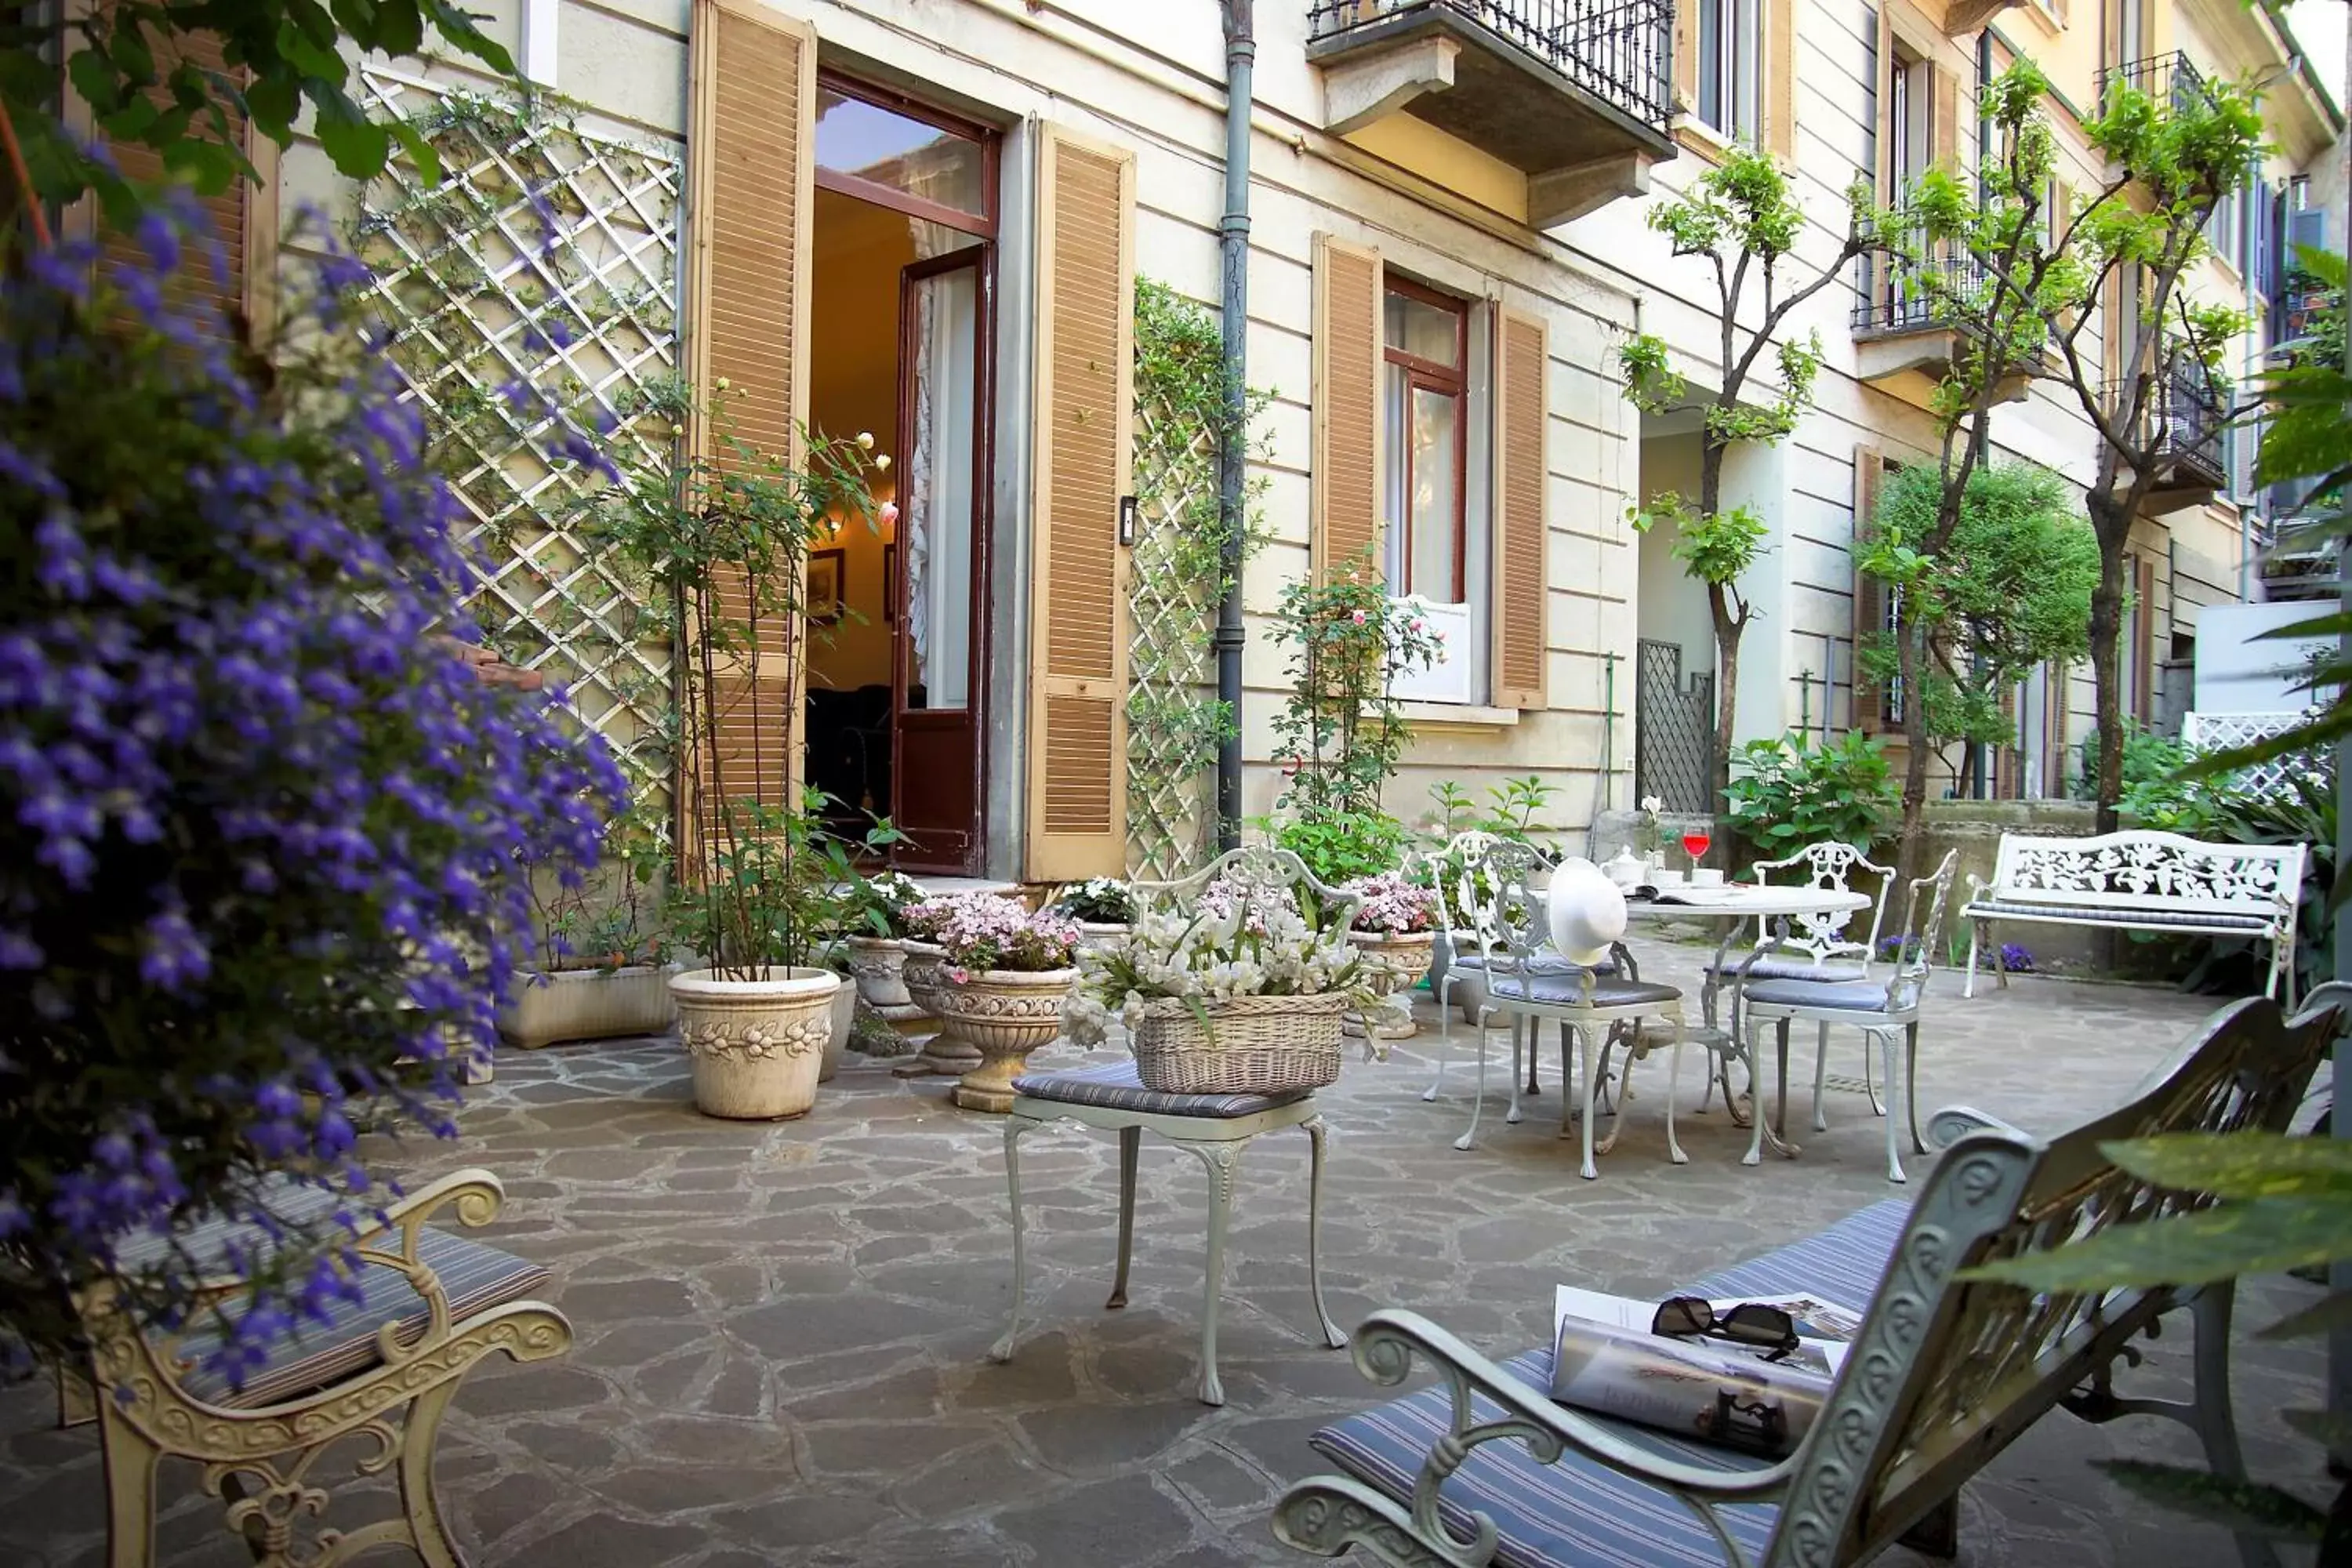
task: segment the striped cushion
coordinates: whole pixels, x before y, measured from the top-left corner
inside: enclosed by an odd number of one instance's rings
[[[1490,984],[1489,999],[1499,1002],[1529,1000],[1538,1005],[1581,1006],[1585,1000],[1581,977],[1574,974],[1538,975],[1524,981],[1515,977],[1496,978]],[[1595,981],[1591,1005],[1599,1008],[1656,1005],[1678,1001],[1683,994],[1672,985],[1601,976]]]
[[[398,1322],[404,1336],[421,1332],[429,1319],[425,1303],[404,1277],[395,1271],[371,1263],[360,1271],[365,1304],[338,1301],[330,1309],[330,1323],[304,1322],[295,1337],[278,1342],[268,1363],[234,1392],[222,1375],[204,1366],[216,1336],[193,1332],[179,1347],[187,1364],[181,1374],[182,1386],[195,1398],[236,1409],[249,1409],[293,1399],[341,1381],[378,1363],[377,1332],[383,1323]],[[460,1237],[427,1228],[419,1233],[419,1260],[435,1270],[448,1297],[452,1321],[532,1295],[549,1283],[552,1276],[540,1266]],[[375,1238],[388,1251],[397,1247],[397,1233]]]
[[[1659,1568],[1683,1563],[1720,1568],[1724,1552],[1698,1518],[1669,1493],[1627,1478],[1570,1450],[1554,1466],[1538,1466],[1517,1440],[1501,1439],[1478,1447],[1443,1488],[1441,1509],[1450,1527],[1466,1536],[1472,1509],[1489,1514],[1501,1533],[1495,1563],[1505,1568]],[[1909,1204],[1896,1199],[1867,1208],[1811,1237],[1724,1270],[1688,1288],[1688,1292],[1717,1299],[1806,1292],[1837,1304],[1862,1309],[1874,1296],[1909,1214]],[[1423,1391],[1323,1429],[1310,1440],[1315,1447],[1358,1479],[1401,1501],[1408,1501],[1425,1457],[1448,1428],[1449,1394],[1442,1386]],[[1658,1457],[1721,1470],[1755,1468],[1765,1462],[1733,1451],[1680,1441],[1658,1431],[1595,1417],[1618,1436]],[[1718,1517],[1751,1561],[1759,1559],[1778,1517],[1776,1504],[1722,1507]],[[1549,1385],[1552,1352],[1544,1348],[1505,1363],[1507,1370],[1538,1391]],[[1479,1399],[1474,1419],[1498,1419],[1499,1409]]]
[[[1739,978],[1748,981],[1777,979],[1845,982],[1864,979],[1865,968],[1858,963],[1826,960],[1818,961],[1803,956],[1759,957],[1751,963],[1743,959],[1727,958],[1719,966],[1709,961],[1706,971],[1721,979]]]
[[[1101,1067],[1017,1076],[1013,1082],[1013,1092],[1024,1098],[1156,1115],[1223,1120],[1245,1117],[1288,1105],[1310,1096],[1312,1089],[1296,1089],[1279,1093],[1182,1094],[1150,1090],[1142,1085],[1135,1063],[1131,1059]]]
[[[2201,930],[2261,931],[2270,929],[2274,922],[2270,917],[2214,910],[2185,910],[1990,900],[1972,902],[1964,911],[1964,918],[2044,919],[2148,926],[2183,927]]]
[[[1537,952],[1519,962],[1521,972],[1540,975],[1573,973],[1589,967],[1596,973],[1614,974],[1618,968],[1613,956],[1590,965],[1577,965],[1559,954]],[[1450,967],[1469,971],[1484,971],[1487,966],[1485,955],[1475,952],[1456,954],[1450,962]],[[1511,960],[1508,954],[1498,955],[1498,967],[1511,968]]]
[[[1754,1005],[1878,1013],[1888,1007],[1888,987],[1884,982],[1782,979],[1764,981],[1746,985],[1741,993],[1745,1001]]]

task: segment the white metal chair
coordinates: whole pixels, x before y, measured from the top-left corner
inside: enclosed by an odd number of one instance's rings
[[[1877,876],[1880,885],[1866,939],[1858,941],[1848,935],[1855,911],[1824,910],[1797,915],[1793,931],[1788,920],[1759,917],[1755,947],[1737,959],[1727,958],[1718,973],[1711,962],[1708,972],[1719,983],[1778,979],[1849,981],[1868,979],[1877,948],[1889,897],[1896,880],[1895,869],[1871,862],[1864,853],[1843,841],[1825,840],[1808,846],[1788,858],[1757,863],[1752,868],[1758,885],[1773,885],[1772,873],[1797,869],[1801,872],[1781,884],[1845,891],[1856,868]],[[1824,1022],[1818,1030],[1814,1080],[1814,1130],[1826,1130],[1823,1106],[1830,1028]],[[1875,1115],[1886,1114],[1873,1077],[1868,1050],[1864,1056],[1864,1088]],[[1711,1079],[1700,1109],[1704,1111],[1714,1085]],[[1733,1029],[1740,1027],[1735,1012]]]
[[[1741,1000],[1751,1065],[1758,1028],[1766,1021],[1775,1023],[1780,1058],[1780,1116],[1785,1117],[1787,1066],[1790,1022],[1799,1019],[1858,1026],[1881,1049],[1890,1104],[1886,1131],[1889,1181],[1904,1183],[1891,1105],[1895,1085],[1895,1036],[1900,1031],[1905,1040],[1902,1088],[1915,1152],[1927,1152],[1918,1132],[1915,1072],[1921,1003],[1943,939],[1943,925],[1957,864],[1957,850],[1948,852],[1934,875],[1911,880],[1906,898],[1906,932],[1891,974],[1885,978],[1837,981],[1779,978],[1746,984]],[[1767,1124],[1759,1104],[1747,1163],[1759,1163]]]
[[[1488,977],[1488,1000],[1481,1011],[1480,1081],[1470,1126],[1454,1145],[1460,1151],[1473,1149],[1485,1102],[1487,1056],[1483,1041],[1484,1018],[1489,1011],[1510,1016],[1512,1038],[1511,1121],[1519,1121],[1518,1096],[1523,1045],[1531,1052],[1540,1041],[1527,1038],[1528,1021],[1556,1020],[1559,1027],[1563,1089],[1562,1137],[1568,1132],[1569,1040],[1572,1032],[1578,1042],[1581,1088],[1582,1177],[1597,1179],[1596,1155],[1614,1145],[1618,1126],[1596,1147],[1593,1126],[1599,1087],[1608,1076],[1610,1055],[1622,1043],[1628,1066],[1654,1047],[1642,1039],[1638,1024],[1644,1016],[1660,1016],[1673,1023],[1665,1138],[1673,1163],[1687,1163],[1674,1131],[1674,1103],[1683,1033],[1681,992],[1674,986],[1640,981],[1631,954],[1621,942],[1614,947],[1609,969],[1573,963],[1563,955],[1544,951],[1538,932],[1545,928],[1544,901],[1530,883],[1535,869],[1547,864],[1538,851],[1525,844],[1499,840],[1476,864],[1491,890],[1490,925],[1481,930],[1482,956]],[[1624,1096],[1621,1091],[1615,1108],[1621,1124]]]

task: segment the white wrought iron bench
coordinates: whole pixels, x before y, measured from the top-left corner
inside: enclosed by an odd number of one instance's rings
[[[2217,844],[2153,830],[2128,830],[2088,837],[2049,837],[2003,833],[1991,882],[1970,875],[1970,900],[1962,912],[1972,927],[1965,997],[1972,997],[1979,949],[1993,946],[1998,984],[2007,986],[2007,969],[1991,940],[1994,921],[2023,921],[2191,934],[2234,935],[2271,942],[2272,952],[2265,994],[2294,1005],[2294,951],[2306,846]]]
[[[524,1363],[561,1355],[572,1342],[571,1324],[557,1309],[530,1298],[551,1279],[544,1268],[425,1223],[440,1215],[474,1227],[495,1218],[504,1196],[496,1176],[480,1169],[456,1172],[387,1207],[381,1223],[356,1236],[358,1300],[335,1300],[324,1323],[306,1322],[236,1387],[205,1362],[207,1317],[180,1334],[134,1323],[110,1286],[89,1292],[80,1307],[91,1341],[87,1379],[65,1386],[67,1422],[97,1421],[107,1478],[110,1568],[149,1568],[155,1561],[156,1472],[166,1456],[203,1465],[205,1485],[224,1501],[223,1522],[268,1566],[339,1561],[382,1545],[405,1546],[433,1568],[459,1568],[464,1560],[440,1513],[432,1476],[438,1426],[465,1373],[493,1352]],[[341,1456],[362,1474],[394,1473],[400,1513],[356,1527],[331,1517],[323,1452],[349,1438]],[[163,1240],[125,1247],[120,1262],[132,1270],[173,1243],[198,1261],[266,1257],[274,1244],[257,1226],[214,1220]],[[333,1201],[319,1190],[288,1184],[269,1202],[289,1224],[324,1217]],[[222,1267],[205,1292],[231,1301],[245,1289],[243,1278]]]
[[[2291,1024],[2268,999],[2247,998],[2219,1012],[2120,1109],[2044,1142],[1975,1111],[1947,1112],[1935,1125],[1954,1136],[1915,1204],[1879,1203],[1801,1242],[1717,1273],[1687,1292],[1712,1299],[1802,1294],[1865,1310],[1864,1321],[1827,1405],[1793,1455],[1774,1463],[1562,1407],[1549,1397],[1549,1348],[1497,1364],[1417,1313],[1383,1310],[1357,1330],[1353,1360],[1368,1379],[1394,1388],[1423,1360],[1439,1374],[1434,1385],[1324,1428],[1310,1440],[1341,1471],[1299,1481],[1277,1503],[1273,1529],[1287,1544],[1327,1558],[1354,1551],[1393,1568],[1595,1568],[1622,1563],[1822,1568],[1864,1562],[1898,1539],[1952,1554],[1959,1487],[2053,1406],[2095,1422],[2137,1412],[2170,1415],[2194,1428],[2217,1472],[2243,1476],[2227,1387],[2231,1285],[2053,1296],[1957,1278],[1965,1268],[2195,1203],[2134,1180],[2099,1152],[2102,1142],[2168,1131],[2285,1127],[2333,1037],[2352,987],[2330,985]],[[2185,1306],[2195,1313],[2195,1400],[2186,1404],[2116,1398],[2110,1369],[2166,1313]],[[2267,1542],[2240,1539],[2248,1568],[2276,1568]]]

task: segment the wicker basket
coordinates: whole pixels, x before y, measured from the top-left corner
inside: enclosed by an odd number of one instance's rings
[[[1195,1094],[1278,1093],[1318,1088],[1337,1080],[1341,1066],[1340,1022],[1349,1002],[1343,994],[1244,997],[1202,1004],[1210,1027],[1181,999],[1153,1001],[1132,1035],[1132,1050],[1144,1087],[1159,1092]]]

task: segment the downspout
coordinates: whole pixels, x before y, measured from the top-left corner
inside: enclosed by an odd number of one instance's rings
[[[1225,209],[1219,225],[1222,281],[1221,313],[1225,409],[1218,451],[1221,571],[1225,582],[1213,642],[1216,658],[1218,696],[1223,721],[1215,767],[1219,849],[1233,849],[1240,844],[1243,763],[1241,731],[1244,635],[1241,575],[1244,557],[1247,440],[1246,325],[1251,128],[1255,49],[1253,0],[1221,0],[1226,44],[1226,102]]]

